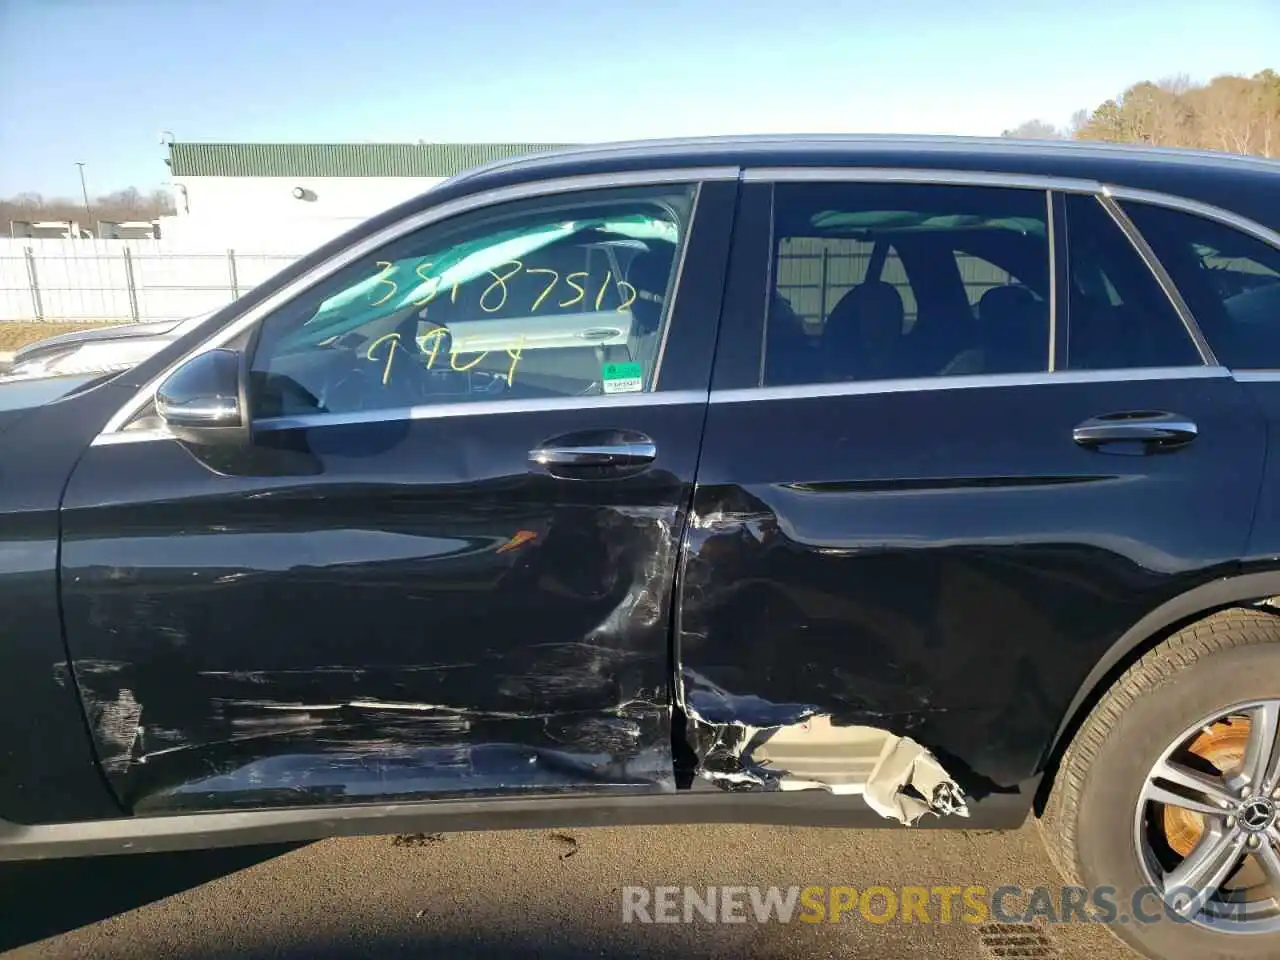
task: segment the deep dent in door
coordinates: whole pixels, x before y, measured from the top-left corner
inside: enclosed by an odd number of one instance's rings
[[[924,814],[970,816],[965,793],[930,750],[913,739],[887,728],[856,721],[876,717],[876,710],[846,708],[834,717],[829,695],[825,702],[775,702],[751,693],[732,693],[698,670],[709,630],[724,630],[723,614],[740,591],[750,589],[750,570],[760,555],[774,546],[786,549],[776,514],[762,501],[736,488],[726,496],[704,495],[695,499],[705,512],[693,512],[683,546],[681,589],[676,644],[676,704],[685,721],[685,737],[695,761],[694,774],[728,791],[824,790],[839,795],[858,796],[881,816],[913,826]],[[769,684],[772,680],[766,665],[752,662],[749,649],[742,647],[740,661],[728,671]],[[911,714],[882,717],[903,727],[912,723]]]
[[[670,698],[657,657],[666,658],[667,618],[682,509],[616,506],[594,512],[598,522],[608,527],[609,562],[556,589],[572,589],[597,606],[602,597],[619,598],[589,631],[572,641],[539,640],[533,623],[526,642],[508,644],[499,656],[478,654],[475,663],[327,664],[299,670],[227,669],[199,671],[206,698],[178,700],[166,687],[166,668],[199,640],[188,615],[190,596],[168,587],[153,597],[146,586],[157,570],[88,564],[85,556],[64,573],[75,583],[74,614],[92,622],[122,622],[120,608],[128,608],[131,637],[112,637],[114,649],[138,654],[130,659],[79,658],[72,662],[101,766],[124,805],[142,811],[524,792],[674,791]],[[245,580],[270,577],[269,568],[250,569],[184,570],[190,590],[224,592],[226,604],[245,600]],[[521,566],[520,554],[532,555],[544,546],[544,531],[522,528],[467,545],[469,550]],[[430,701],[387,696],[395,690],[437,692]],[[53,672],[60,685],[70,684],[65,665],[56,664]],[[342,577],[341,564],[317,570],[317,576]],[[484,684],[487,707],[478,706],[473,684]],[[389,555],[365,558],[369,565],[394,561]],[[209,714],[194,718],[191,707],[206,704]],[[101,552],[121,558],[109,540]],[[511,709],[491,709],[496,697]]]

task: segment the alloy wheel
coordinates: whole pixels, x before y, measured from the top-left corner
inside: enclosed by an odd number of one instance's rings
[[[1169,909],[1185,920],[1223,932],[1264,933],[1280,930],[1280,699],[1242,704],[1221,712],[1187,729],[1165,750],[1146,776],[1136,809],[1134,835],[1137,853],[1148,882],[1160,892]]]

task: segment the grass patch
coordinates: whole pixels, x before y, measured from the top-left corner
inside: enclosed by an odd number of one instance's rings
[[[121,325],[120,321],[46,322],[0,321],[0,352],[11,352],[34,342],[65,333],[76,331]]]

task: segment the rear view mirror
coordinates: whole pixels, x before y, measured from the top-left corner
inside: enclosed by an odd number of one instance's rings
[[[206,446],[244,445],[250,440],[250,425],[245,387],[247,380],[244,368],[244,356],[240,351],[218,348],[198,354],[177,368],[158,388],[155,401],[156,412],[171,433],[179,439]]]

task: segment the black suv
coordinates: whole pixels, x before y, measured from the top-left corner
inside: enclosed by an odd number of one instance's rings
[[[124,374],[0,385],[0,586],[5,617],[0,728],[0,856],[11,859],[180,848],[397,830],[689,821],[1016,827],[1033,811],[1064,876],[1165,902],[1164,921],[1116,927],[1152,957],[1280,955],[1280,511],[1280,459],[1267,446],[1280,417],[1280,163],[1151,149],[924,138],[695,139],[579,148],[473,170],[329,243]]]

